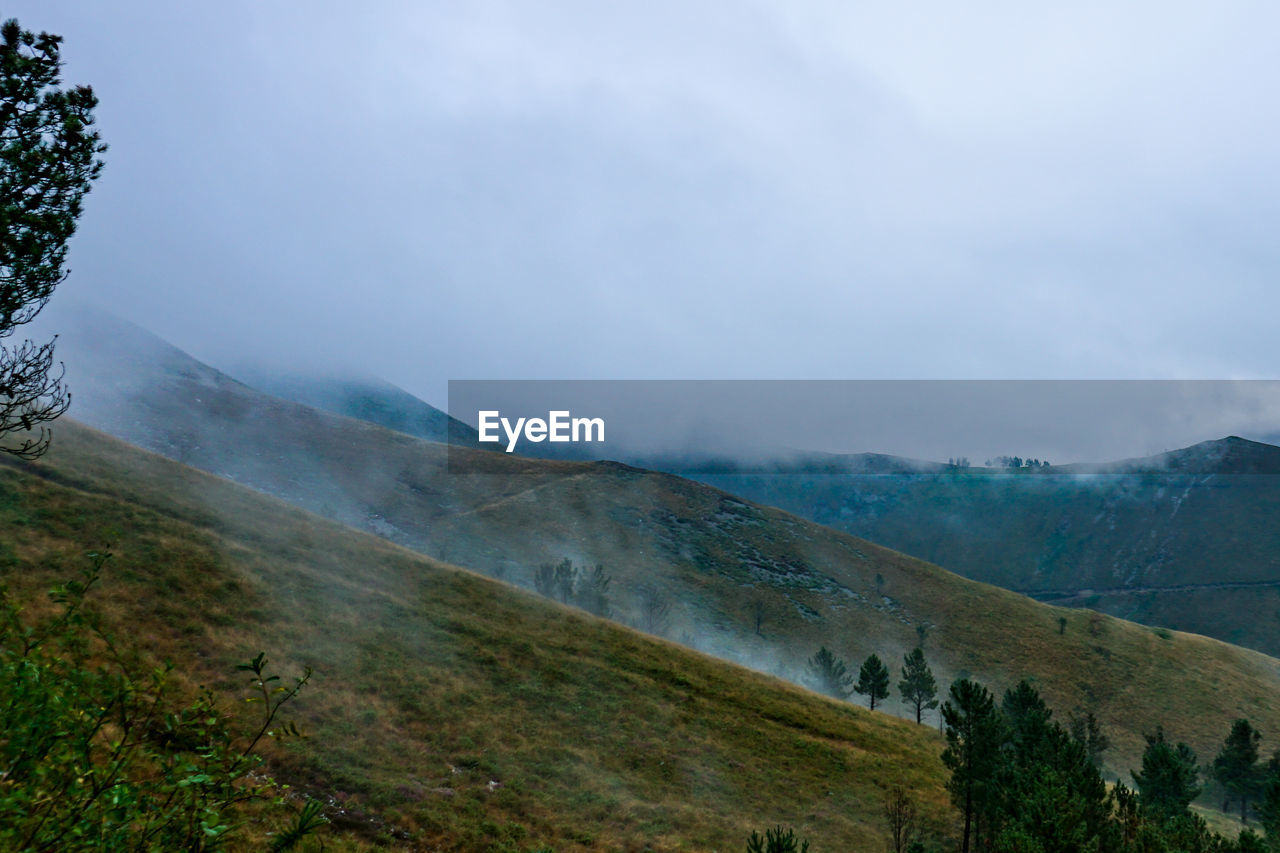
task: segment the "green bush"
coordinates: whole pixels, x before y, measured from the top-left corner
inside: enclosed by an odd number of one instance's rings
[[[261,705],[256,722],[243,732],[240,721],[222,711],[208,690],[186,703],[175,699],[171,665],[143,673],[85,607],[86,596],[98,581],[110,554],[90,554],[90,565],[81,578],[51,590],[55,613],[32,621],[5,588],[0,590],[0,815],[0,849],[73,851],[132,850],[176,850],[211,851],[221,849],[243,828],[242,805],[254,801],[283,802],[273,781],[258,771],[263,759],[254,751],[262,739],[299,734],[293,724],[279,724],[278,713],[308,682],[310,670],[288,687],[267,672],[263,653],[238,668],[251,675],[252,701]],[[288,850],[325,821],[317,804],[309,802],[271,842],[272,850]]]

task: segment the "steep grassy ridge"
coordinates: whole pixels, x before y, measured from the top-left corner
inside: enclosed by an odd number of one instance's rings
[[[112,535],[117,557],[97,601],[120,635],[233,696],[241,691],[232,665],[265,648],[283,673],[314,665],[317,675],[295,710],[313,737],[273,757],[282,776],[384,822],[425,849],[523,850],[550,843],[557,849],[739,849],[749,829],[776,821],[794,824],[822,850],[882,850],[881,801],[889,784],[906,784],[920,801],[927,823],[936,830],[949,826],[937,731],[819,697],[787,684],[562,607],[506,585],[445,565],[62,421],[51,454],[37,464],[0,466],[0,511],[6,583],[33,601],[52,580],[78,571],[82,552]]]
[[[672,603],[666,636],[723,657],[800,680],[806,659],[823,643],[854,664],[875,651],[895,668],[925,629],[925,650],[942,683],[969,674],[1001,690],[1024,677],[1033,678],[1060,714],[1091,710],[1110,728],[1115,747],[1108,756],[1110,772],[1125,778],[1138,761],[1145,733],[1159,723],[1207,757],[1215,753],[1233,718],[1247,715],[1269,739],[1280,736],[1280,711],[1275,710],[1280,664],[1271,658],[1197,636],[1148,628],[1084,611],[1055,608],[959,577],[920,561],[689,480],[617,465],[535,461],[498,453],[470,452],[487,473],[448,474],[444,446],[258,394],[160,342],[136,338],[128,347],[114,347],[109,336],[97,342],[94,381],[86,383],[82,413],[126,438],[447,561],[529,585],[536,566],[568,557],[582,564],[604,563],[614,577],[610,598],[619,619],[638,621],[645,587]],[[905,712],[892,700],[885,710]],[[765,617],[757,634],[755,614]]]

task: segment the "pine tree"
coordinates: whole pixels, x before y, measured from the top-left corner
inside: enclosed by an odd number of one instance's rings
[[[890,679],[890,674],[888,669],[877,655],[873,654],[864,661],[860,670],[859,677],[854,689],[857,693],[868,696],[870,709],[874,711],[877,701],[889,697]]]
[[[809,672],[817,691],[843,700],[849,696],[852,679],[843,660],[836,656],[823,645],[818,652],[808,661]]]
[[[964,814],[962,853],[970,853],[972,836],[976,834],[981,842],[990,822],[986,820],[999,796],[998,778],[1001,748],[1006,736],[1003,721],[989,692],[975,681],[961,680],[952,685],[949,699],[942,708],[947,746],[942,756],[943,763],[952,773],[948,786],[952,801]]]
[[[1194,752],[1184,743],[1172,744],[1166,739],[1162,727],[1157,727],[1156,734],[1147,736],[1147,744],[1142,761],[1142,771],[1131,773],[1140,795],[1143,811],[1164,822],[1190,814],[1187,807],[1201,791],[1198,781],[1198,763]]]
[[[1264,830],[1267,841],[1273,850],[1280,850],[1280,752],[1276,752],[1269,761],[1264,771],[1259,793],[1259,802],[1256,807],[1258,816]]]
[[[23,30],[15,19],[0,26],[0,340],[35,318],[67,274],[65,263],[70,238],[75,232],[84,197],[104,166],[97,155],[107,150],[93,126],[97,99],[89,86],[61,88],[61,36]],[[54,342],[39,344],[28,340],[15,347],[0,346],[0,437],[16,435],[14,443],[0,443],[0,451],[28,459],[40,456],[48,448],[49,436],[43,425],[66,412],[71,398],[54,369]]]
[[[1259,779],[1257,763],[1261,736],[1246,719],[1239,719],[1234,722],[1231,730],[1213,764],[1213,775],[1229,795],[1239,800],[1242,823],[1248,824],[1248,802],[1256,796]]]
[[[1109,738],[1102,730],[1099,722],[1093,712],[1088,712],[1082,717],[1072,717],[1070,724],[1070,729],[1073,739],[1084,746],[1091,762],[1096,767],[1101,769],[1103,763],[1102,755],[1110,746]]]
[[[939,706],[935,697],[937,692],[935,679],[925,660],[923,650],[918,647],[904,657],[904,665],[901,680],[897,686],[905,703],[914,707],[918,724],[922,722],[922,713],[924,709],[933,709]]]

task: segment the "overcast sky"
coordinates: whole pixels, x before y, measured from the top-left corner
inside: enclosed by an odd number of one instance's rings
[[[25,26],[65,35],[66,81],[94,85],[109,164],[87,205],[60,297],[95,300],[218,366],[262,358],[296,367],[343,365],[379,374],[440,405],[449,378],[1224,378],[1279,376],[1280,246],[1280,64],[1273,58],[1280,6],[1273,3],[1109,3],[589,2],[166,2],[19,0],[5,6]]]

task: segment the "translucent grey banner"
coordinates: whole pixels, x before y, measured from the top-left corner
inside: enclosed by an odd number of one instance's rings
[[[457,473],[509,470],[513,460],[611,461],[683,474],[816,473],[902,474],[947,471],[1088,474],[1134,472],[1269,474],[1280,472],[1280,398],[1280,380],[1068,380],[754,381],[732,380],[457,380],[449,382],[450,470]],[[577,471],[573,465],[544,469]]]

